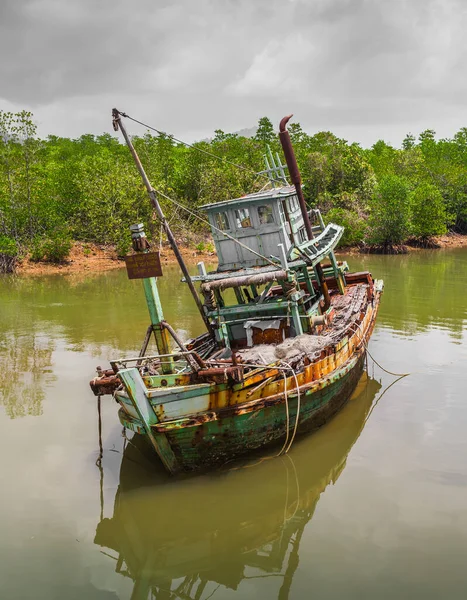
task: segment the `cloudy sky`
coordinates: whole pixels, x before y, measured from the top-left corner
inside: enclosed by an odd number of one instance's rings
[[[87,132],[111,132],[110,110],[113,106],[170,133],[189,141],[210,136],[216,127],[228,132],[254,126],[260,116],[268,115],[276,123],[285,114],[292,112],[307,132],[330,130],[338,135],[367,146],[382,138],[399,146],[407,131],[415,134],[432,127],[440,137],[453,135],[460,127],[467,126],[467,2],[461,0],[31,0],[0,0],[0,109],[14,111],[26,108],[34,113],[41,135],[53,134],[75,137]],[[132,134],[143,130],[131,127]]]

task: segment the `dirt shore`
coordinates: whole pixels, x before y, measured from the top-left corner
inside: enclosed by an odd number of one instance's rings
[[[62,264],[55,264],[43,262],[32,262],[26,256],[17,268],[17,274],[38,275],[43,275],[60,273],[64,274],[94,272],[99,272],[124,267],[125,263],[117,257],[114,247],[90,244],[74,243],[68,260]],[[451,233],[433,239],[441,248],[454,248],[467,247],[467,235]],[[187,263],[196,263],[200,261],[211,262],[216,260],[216,253],[199,252],[192,247],[181,245],[181,252]],[[161,252],[161,261],[163,265],[175,263],[176,259],[169,247],[164,246]],[[357,247],[339,248],[338,254],[358,254],[361,250]],[[419,251],[422,249],[408,246],[408,251]]]
[[[17,267],[17,273],[31,275],[66,274],[92,272],[98,272],[125,267],[125,262],[117,257],[114,247],[77,243],[73,245],[68,260],[62,264],[56,264],[45,262],[32,262],[26,256]],[[183,257],[187,263],[196,263],[200,261],[212,261],[216,259],[215,253],[201,253],[190,247],[181,245],[180,249]],[[162,265],[176,263],[176,259],[170,248],[164,246],[160,254]]]
[[[454,248],[467,247],[467,234],[462,235],[455,233],[450,233],[445,235],[435,237],[434,240],[441,248]]]
[[[405,253],[417,252],[428,249],[462,248],[467,246],[467,234],[448,233],[448,234],[431,238],[431,242],[433,243],[433,247],[425,248],[410,242],[400,245],[400,249]],[[348,255],[353,255],[365,253],[365,249],[359,246],[348,246],[346,247],[341,247],[336,250],[337,254]],[[394,255],[398,254],[396,251]]]

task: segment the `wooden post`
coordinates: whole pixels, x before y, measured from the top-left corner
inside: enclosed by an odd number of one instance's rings
[[[159,354],[164,355],[170,355],[171,351],[169,333],[162,324],[164,320],[163,311],[157,287],[157,279],[154,277],[147,277],[142,279],[146,301],[150,317],[151,324]],[[147,242],[143,227],[143,224],[136,224],[129,227],[132,234],[132,240],[134,251],[146,253],[149,245]],[[173,373],[173,361],[171,357],[165,357],[161,362],[161,369],[164,374],[169,374]]]

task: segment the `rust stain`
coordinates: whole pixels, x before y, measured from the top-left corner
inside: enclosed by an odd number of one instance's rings
[[[116,375],[108,375],[104,374],[95,378],[90,381],[90,386],[95,396],[111,394],[122,384]]]

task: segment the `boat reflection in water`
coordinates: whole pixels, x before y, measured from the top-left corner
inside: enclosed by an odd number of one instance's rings
[[[156,468],[150,456],[147,461],[139,448],[130,443],[125,448],[112,519],[102,518],[97,527],[95,543],[115,551],[118,555],[115,571],[134,580],[132,600],[183,598],[197,600],[207,598],[219,585],[236,591],[243,580],[252,578],[260,585],[261,578],[275,577],[277,581],[276,596],[282,600],[288,598],[293,577],[299,562],[299,546],[304,529],[312,517],[320,495],[330,483],[335,483],[346,464],[348,454],[360,435],[381,385],[364,373],[350,401],[340,414],[313,436],[295,442],[291,455],[271,460],[260,457],[246,462],[229,464],[221,472],[189,479],[175,480]]]

